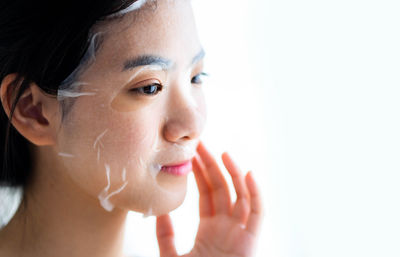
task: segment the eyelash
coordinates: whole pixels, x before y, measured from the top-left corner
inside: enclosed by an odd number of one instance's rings
[[[194,79],[197,78],[207,76],[209,76],[208,73],[202,72],[196,75],[191,79],[191,83],[194,84],[201,84],[204,82],[200,80],[199,82],[195,82]]]
[[[135,88],[129,90],[136,94],[142,95],[149,96],[155,95],[162,91],[162,89],[165,87],[161,84],[157,83],[154,83],[147,85],[143,87]],[[145,89],[150,87],[154,89],[154,87],[157,87],[157,93],[155,94],[148,94],[144,92]]]
[[[156,95],[163,90],[164,86],[162,84],[158,83],[153,83],[142,87],[136,88],[131,89],[130,91],[136,94],[148,96],[152,96]],[[203,81],[196,81],[197,79],[201,79],[198,77],[204,76],[208,76],[208,74],[204,72],[202,72],[192,77],[191,82],[193,84],[199,84],[199,85],[203,83]],[[148,88],[155,89],[156,86],[157,90],[155,94],[153,93],[149,94],[145,93],[145,89],[150,89]],[[152,92],[154,92],[153,90]]]

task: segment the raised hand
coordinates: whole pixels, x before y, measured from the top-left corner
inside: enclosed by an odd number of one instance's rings
[[[262,218],[262,203],[259,191],[253,177],[249,171],[244,177],[237,166],[226,152],[222,154],[222,160],[231,177],[237,195],[237,199],[235,203],[231,202],[230,195],[227,183],[217,163],[211,154],[207,150],[201,141],[197,148],[198,155],[192,160],[193,170],[199,190],[200,199],[199,200],[200,221],[195,243],[193,249],[183,257],[244,257],[252,256]],[[169,215],[164,215],[157,218],[157,235],[160,251],[160,257],[176,257],[177,255],[174,243],[174,234],[172,224]]]

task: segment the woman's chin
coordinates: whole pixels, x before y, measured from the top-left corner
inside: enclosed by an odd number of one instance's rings
[[[186,194],[186,187],[185,190],[172,194],[166,194],[162,196],[147,207],[147,209],[142,212],[145,216],[149,215],[154,216],[159,216],[165,214],[167,214],[181,206],[185,198]]]
[[[186,183],[182,183],[178,188],[173,188],[176,190],[167,190],[162,188],[158,188],[151,192],[147,192],[148,195],[142,194],[140,198],[130,199],[131,204],[125,205],[123,209],[136,212],[141,213],[145,216],[159,216],[170,212],[176,209],[181,206],[185,198],[187,190]]]

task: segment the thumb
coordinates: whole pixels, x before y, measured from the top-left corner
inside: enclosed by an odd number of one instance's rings
[[[166,215],[159,216],[157,217],[156,232],[159,247],[160,253],[160,257],[173,257],[177,256],[177,254],[174,242],[174,233],[172,224],[169,214],[164,214]]]

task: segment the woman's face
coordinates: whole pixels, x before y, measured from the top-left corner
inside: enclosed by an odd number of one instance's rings
[[[93,62],[79,77],[75,84],[80,86],[78,95],[64,95],[73,98],[73,103],[63,121],[59,133],[56,149],[57,158],[64,172],[84,191],[98,200],[105,209],[110,210],[115,207],[151,214],[159,214],[169,212],[182,204],[186,191],[186,175],[166,172],[162,166],[175,164],[190,160],[195,154],[195,150],[206,119],[205,103],[201,84],[203,51],[196,30],[189,0],[174,0],[172,1],[159,1],[146,4],[140,9],[125,15],[122,20],[110,22],[97,28],[98,35],[103,39],[93,58]]]

